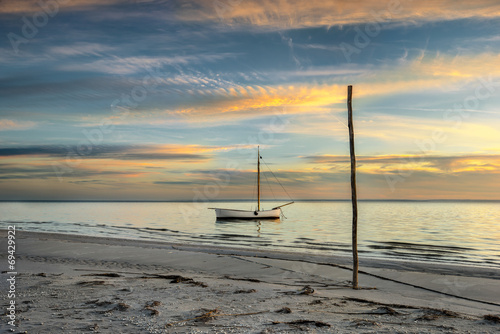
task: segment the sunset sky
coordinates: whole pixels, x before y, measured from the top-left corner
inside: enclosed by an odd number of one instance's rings
[[[261,147],[261,155],[294,199],[349,199],[349,158],[346,99],[347,85],[352,84],[358,177],[358,196],[362,199],[500,199],[500,2],[496,0],[463,1],[441,0],[434,1],[262,0],[129,0],[2,0],[0,10],[0,200],[211,200],[250,198],[254,190],[257,146]],[[264,164],[264,178],[273,179]],[[285,197],[277,186],[274,196]]]

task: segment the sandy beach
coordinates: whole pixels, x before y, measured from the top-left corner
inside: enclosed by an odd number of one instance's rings
[[[349,288],[351,275],[349,258],[317,256],[303,254],[178,244],[16,231],[15,275],[8,274],[7,231],[1,230],[0,238],[2,269],[2,321],[0,325],[1,332],[32,333],[317,333],[491,333],[500,331],[500,270],[494,269],[414,262],[361,259],[360,276],[360,291]],[[15,298],[6,298],[13,281],[15,276]],[[11,300],[15,300],[15,313],[8,310]],[[15,314],[14,327],[10,321]]]

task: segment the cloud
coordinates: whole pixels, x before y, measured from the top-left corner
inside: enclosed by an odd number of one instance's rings
[[[226,1],[194,0],[191,5],[181,8],[177,14],[180,19],[188,21],[206,21],[221,22],[232,27],[247,27],[251,26],[274,30],[279,29],[296,29],[296,28],[341,26],[351,24],[383,22],[429,22],[443,20],[452,20],[468,18],[497,18],[500,14],[500,4],[494,0],[483,0],[475,2],[473,6],[467,1],[444,0],[432,1],[414,1],[408,0],[381,2],[368,0],[356,1],[344,0],[332,1],[312,0],[308,1],[298,0],[271,1],[261,0],[237,1],[238,2]]]
[[[404,174],[409,172],[422,171],[430,173],[461,173],[466,172],[489,173],[500,173],[500,154],[475,154],[453,155],[448,156],[444,155],[405,154],[403,155],[356,156],[356,160],[359,170],[365,173],[379,174],[398,173]],[[343,170],[350,164],[350,157],[341,155],[315,155],[301,157],[312,164],[325,165],[337,168],[341,165],[344,165]]]
[[[102,181],[111,182],[124,181],[115,177],[126,178],[148,177],[163,173],[172,168],[185,168],[182,164],[205,163],[212,159],[210,152],[221,148],[213,147],[206,147],[195,145],[91,145],[87,145],[75,146],[39,145],[8,147],[0,147],[0,172],[3,180],[16,179],[59,179],[63,176],[66,180],[73,181],[85,178],[99,176]]]
[[[493,67],[487,65],[491,62],[496,63],[500,61],[500,54],[484,52],[486,53],[481,53],[457,55],[445,54],[438,54],[434,57],[427,56],[414,58],[410,63],[410,70],[415,74],[420,74],[420,76],[437,77],[445,77],[449,79],[456,78],[476,78],[480,76],[492,76],[496,77],[500,76],[500,69]],[[500,82],[496,82],[495,85],[500,86]]]
[[[499,186],[500,164],[500,154],[492,156],[483,155],[443,156],[433,156],[423,162],[424,168],[414,162],[407,162],[400,166],[401,159],[418,159],[423,157],[406,155],[378,156],[361,156],[357,173],[358,179],[358,193],[362,199],[472,199],[499,199],[495,188]],[[313,167],[302,167],[273,170],[276,176],[294,198],[313,198],[346,199],[350,197],[350,174],[347,156],[321,157]],[[249,198],[250,194],[241,189],[253,188],[255,171],[249,170],[238,171],[217,169],[192,170],[184,174],[185,178],[176,180],[200,191],[208,184],[220,184],[217,198]],[[265,185],[265,198],[287,198],[287,194],[280,191],[280,187],[273,183],[271,175],[268,176],[274,197]],[[482,163],[493,164],[497,167],[484,173],[481,169],[467,167],[476,166],[473,159],[481,159]],[[451,171],[432,167],[433,163],[439,163],[446,161],[455,163],[458,168]],[[333,163],[325,165],[325,160]],[[346,167],[339,169],[339,164]],[[365,167],[367,163],[372,166]]]
[[[34,163],[31,160],[31,165],[23,163],[0,164],[0,180],[5,180],[48,179],[57,179],[57,173],[52,164],[48,163]],[[72,169],[70,175],[72,179],[92,177],[98,176],[103,178],[116,176],[123,177],[130,174],[128,171],[110,170],[102,171],[104,170],[84,168],[81,167]]]
[[[193,182],[187,181],[155,181],[154,184],[165,185],[193,185]]]
[[[22,182],[22,180],[41,180],[64,181],[70,183],[86,184],[87,186],[104,185],[111,187],[116,187],[120,184],[127,183],[131,187],[141,187],[145,184],[169,185],[184,186],[191,184],[199,184],[203,185],[212,180],[213,176],[196,172],[196,176],[189,174],[194,165],[207,166],[213,160],[214,152],[224,152],[238,150],[256,149],[254,145],[233,145],[225,146],[166,144],[168,145],[105,145],[93,146],[92,150],[78,153],[79,147],[49,146],[40,145],[9,147],[0,147],[0,182]],[[99,182],[94,182],[95,178],[99,178]]]
[[[236,85],[204,90],[204,98],[190,107],[185,109],[183,113],[186,118],[195,122],[213,122],[225,118],[227,122],[236,119],[240,119],[284,113],[290,114],[316,112],[323,107],[342,102],[345,98],[344,87],[336,84],[316,84],[298,83],[287,85]]]
[[[6,147],[0,148],[0,157],[24,156],[35,155],[43,155],[62,156],[68,153],[68,149],[61,146],[24,146],[22,147]]]
[[[238,150],[255,149],[255,145],[228,145],[224,146],[179,144],[149,145],[145,144],[139,145],[93,145],[89,142],[76,146],[49,145],[14,146],[12,147],[0,147],[0,158],[21,158],[44,157],[49,158],[92,159],[127,160],[140,160],[144,161],[155,160],[169,160],[184,161],[205,162],[211,159],[211,154],[217,152]]]
[[[311,44],[295,44],[295,47],[308,50],[317,50],[332,51],[337,52],[342,50],[342,48],[338,45],[333,45],[317,44],[313,44],[309,43]]]
[[[59,56],[59,55],[71,57],[72,56],[78,56],[82,55],[86,56],[90,55],[97,56],[101,56],[110,52],[114,50],[114,48],[103,44],[97,43],[78,42],[71,45],[58,46],[54,46],[50,47],[47,51],[48,54]]]
[[[407,198],[411,199],[450,198],[465,199],[469,198],[488,199],[498,199],[498,192],[500,169],[500,154],[431,155],[396,155],[374,156],[367,155],[358,157],[358,186],[360,198]],[[255,171],[250,169],[235,169],[212,168],[206,164],[200,169],[187,168],[177,161],[173,164],[165,164],[165,159],[148,160],[155,157],[138,156],[136,160],[120,159],[120,155],[114,155],[122,149],[107,149],[107,154],[100,157],[89,157],[87,163],[78,164],[63,175],[68,184],[76,184],[85,188],[56,187],[63,193],[68,192],[74,195],[85,190],[94,197],[97,188],[109,198],[121,198],[124,190],[135,192],[128,194],[133,198],[144,198],[140,196],[158,196],[162,191],[150,187],[168,188],[171,192],[161,195],[171,199],[178,199],[180,195],[189,198],[194,194],[193,190],[203,191],[207,185],[218,185],[217,198],[247,198],[251,195],[243,189],[251,189],[255,181]],[[301,157],[308,164],[294,168],[287,167],[283,169],[276,166],[272,171],[294,198],[327,198],[332,199],[349,198],[349,157],[344,155],[313,155]],[[0,181],[6,190],[10,187],[25,188],[25,180],[30,180],[34,190],[41,191],[48,184],[38,184],[36,180],[57,181],[57,174],[52,161],[65,161],[58,158],[59,150],[51,148],[44,151],[56,155],[52,160],[37,155],[19,156],[8,155],[15,153],[2,151],[4,160],[9,162],[0,163]],[[186,149],[191,154],[236,149],[235,147],[200,146],[194,145]],[[271,184],[275,198],[286,198],[287,194],[283,193],[268,172],[264,171]],[[155,151],[168,149],[171,155],[182,149],[180,144],[168,147],[154,146]],[[266,185],[266,198],[273,198]],[[397,180],[392,190],[388,180]],[[29,148],[23,153],[32,152],[35,148]]]
[[[22,121],[6,119],[0,119],[0,131],[10,131],[25,130],[30,129],[36,126],[36,123],[31,121]]]
[[[121,58],[116,56],[98,60],[88,63],[68,64],[60,65],[57,69],[65,71],[86,71],[123,75],[139,73],[148,73],[147,69],[156,68],[165,66],[184,65],[192,63],[215,62],[234,56],[236,54],[230,53],[222,53],[218,54],[207,54],[189,55],[166,57],[152,57],[148,56],[126,57]]]
[[[327,84],[322,85],[300,84],[295,85],[293,84],[288,85],[268,86],[239,86],[217,91],[218,95],[226,98],[214,102],[217,109],[222,113],[243,111],[247,112],[261,109],[286,106],[305,107],[324,106],[340,102],[344,99],[343,95],[344,87],[335,84],[331,85]]]
[[[500,121],[495,118],[460,109],[454,109],[452,103],[447,107],[427,110],[423,113],[415,113],[410,116],[403,114],[404,108],[395,107],[396,114],[385,113],[384,106],[375,111],[371,110],[367,102],[363,100],[363,94],[360,87],[355,86],[354,112],[355,134],[357,143],[366,150],[377,152],[424,152],[431,155],[437,152],[482,151],[498,148],[498,138],[500,138]],[[345,112],[346,108],[342,105],[341,111],[345,114],[339,114],[333,107],[331,112],[304,114],[296,115],[294,121],[289,124],[286,129],[287,133],[318,138],[333,138],[337,141],[344,142],[348,139]],[[392,100],[398,97],[397,92],[392,92]],[[358,102],[363,107],[357,107]],[[461,96],[459,101],[464,101]]]
[[[190,160],[204,160],[209,158],[203,155],[191,154],[167,153],[126,153],[115,158],[115,159],[126,160],[185,160],[183,161]]]
[[[178,145],[93,145],[74,146],[55,146],[39,145],[15,147],[0,147],[0,157],[55,157],[59,158],[69,156],[73,158],[78,157],[82,158],[103,159],[126,160],[177,160],[182,161],[189,160],[204,161],[210,157],[200,154],[211,150],[207,148],[204,149],[200,146]]]
[[[333,1],[311,0],[291,0],[273,1],[259,0],[237,1],[222,0],[218,1],[206,0],[196,0],[187,2],[180,0],[173,0],[169,2],[152,2],[158,11],[169,9],[162,16],[170,16],[172,11],[178,20],[184,21],[221,22],[232,27],[239,27],[246,28],[250,26],[267,29],[291,29],[313,27],[326,27],[373,22],[429,22],[441,20],[453,20],[467,18],[497,18],[500,14],[500,4],[495,0],[483,0],[477,1],[472,5],[466,1],[443,0],[433,1],[418,1],[406,0],[382,2],[367,0],[356,1],[342,0]],[[131,15],[142,9],[151,10],[151,6],[143,1],[99,0],[47,1],[41,2],[56,3],[59,11],[95,11],[100,14],[99,9],[103,7],[123,6],[124,3],[134,5]],[[41,10],[38,0],[3,0],[0,9],[0,13],[7,14],[25,14],[34,13]]]
[[[500,200],[497,189],[500,185],[500,154],[468,154],[448,156],[444,155],[423,155],[407,154],[401,155],[357,156],[357,181],[359,198],[368,199],[478,199]],[[301,168],[305,171],[317,171],[316,182],[313,177],[307,182],[309,189],[313,189],[319,193],[325,191],[323,186],[332,188],[333,176],[337,180],[336,189],[341,188],[346,199],[348,195],[348,180],[350,172],[350,157],[343,155],[317,155],[301,157],[309,162],[312,168]],[[330,190],[333,196],[337,196]]]
[[[221,117],[243,118],[258,115],[269,115],[277,109],[286,108],[289,113],[300,113],[309,114],[330,112],[338,104],[344,104],[346,97],[346,83],[353,83],[355,87],[355,96],[357,100],[366,98],[410,94],[443,92],[447,94],[461,90],[466,94],[458,102],[462,102],[466,99],[473,99],[477,93],[481,98],[480,102],[494,95],[500,88],[500,69],[485,65],[500,62],[500,54],[486,53],[468,55],[430,54],[423,55],[408,56],[396,64],[392,63],[373,65],[356,65],[320,67],[311,67],[303,70],[281,71],[271,71],[266,74],[276,82],[272,84],[258,83],[247,85],[235,80],[224,79],[223,76],[216,77],[181,75],[163,79],[174,87],[180,88],[183,94],[192,97],[191,101],[178,108],[181,115],[188,116],[212,116],[191,119],[193,120],[216,121]],[[168,113],[177,113],[170,108]]]
[[[66,11],[70,10],[74,11],[87,10],[91,10],[99,7],[112,5],[124,2],[121,0],[69,0],[71,1],[63,0],[44,0],[40,1],[36,0],[2,0],[0,8],[0,14],[23,14],[34,13],[42,11],[40,4],[44,4],[50,6],[51,10],[56,10],[53,8],[57,8],[57,11]]]

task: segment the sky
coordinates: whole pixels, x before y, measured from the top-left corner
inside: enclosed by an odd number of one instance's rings
[[[395,0],[384,1],[256,0],[119,0],[1,0],[0,9],[0,200],[184,200],[197,202],[230,199],[250,199],[255,193],[257,145],[264,160],[262,178],[272,184],[262,186],[263,198],[324,199],[350,199],[349,141],[347,123],[347,86],[352,84],[358,199],[457,199],[500,200],[500,3],[496,0],[461,1],[443,0],[429,1]],[[276,183],[274,176],[278,177],[286,192]]]

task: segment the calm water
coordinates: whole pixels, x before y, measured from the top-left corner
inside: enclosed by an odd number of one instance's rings
[[[351,202],[301,202],[285,207],[283,211],[287,218],[280,221],[216,221],[214,211],[206,208],[213,207],[252,209],[253,203],[240,202],[197,204],[192,203],[98,202],[0,202],[0,228],[4,229],[11,223],[19,230],[66,233],[98,236],[117,237],[244,247],[255,249],[270,249],[327,254],[349,255],[351,238]],[[500,202],[405,202],[379,201],[358,203],[359,219],[358,235],[360,255],[364,257],[411,259],[422,261],[463,263],[482,266],[500,267]],[[274,203],[264,203],[264,208],[271,208]]]

